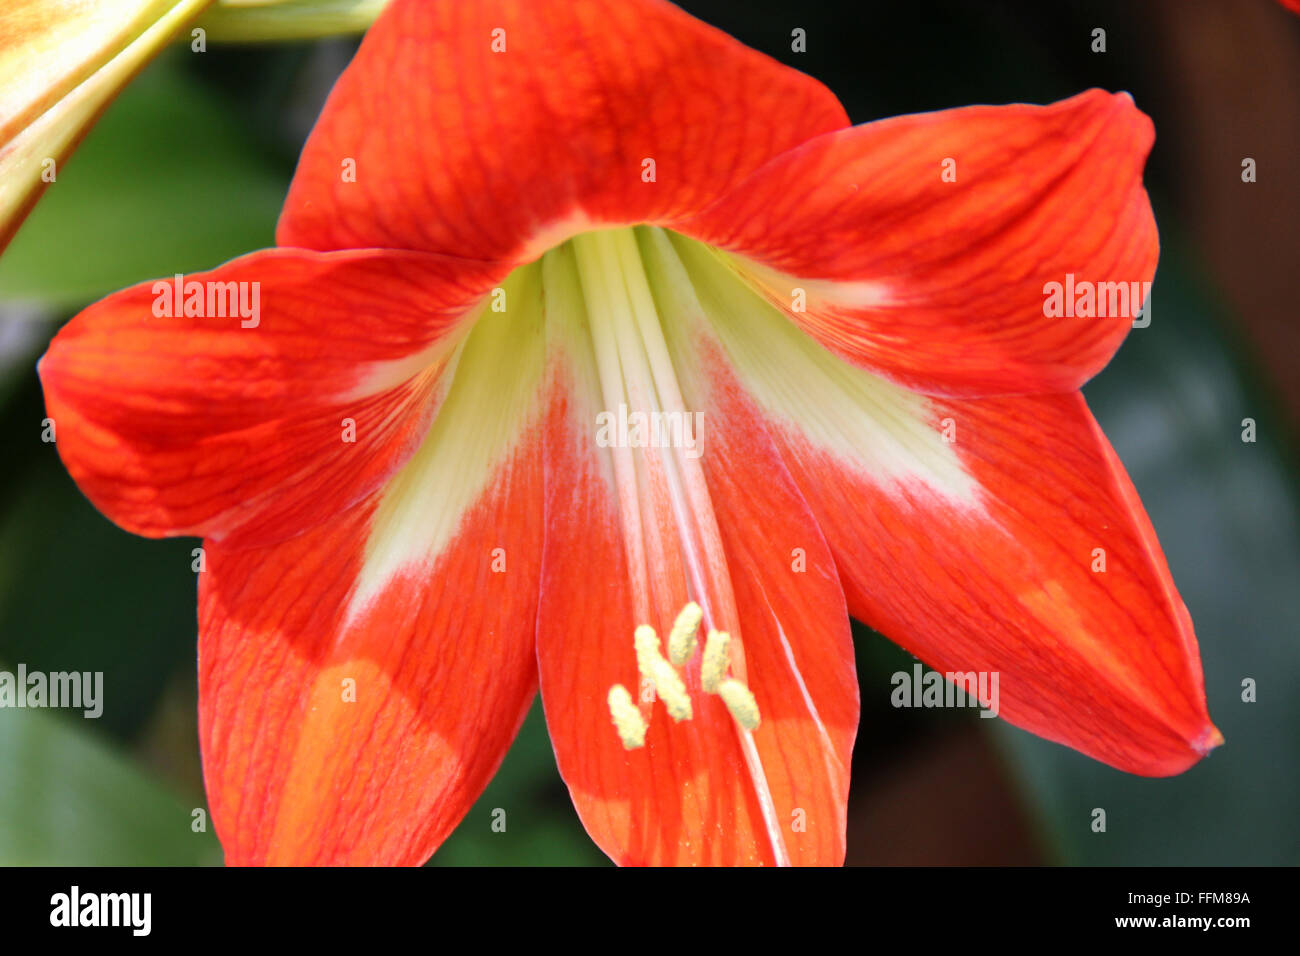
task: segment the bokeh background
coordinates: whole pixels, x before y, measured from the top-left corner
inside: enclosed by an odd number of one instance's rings
[[[1300,202],[1300,21],[1269,0],[1112,0],[1108,2],[812,3],[713,0],[682,5],[756,48],[821,78],[841,97],[854,121],[976,103],[1049,102],[1093,86],[1129,91],[1155,122],[1158,136],[1147,179],[1163,241],[1151,327],[1137,331],[1085,393],[1142,495],[1198,631],[1211,713],[1228,743],[1186,774],[1166,781],[1134,778],[971,712],[892,709],[889,676],[913,661],[878,634],[856,627],[862,704],[849,823],[850,864],[1294,864],[1300,861],[1300,555],[1296,445],[1300,406],[1297,240]],[[299,149],[355,40],[169,50],[112,104],[0,261],[0,669],[104,671],[107,706],[99,721],[62,711],[0,710],[0,863],[210,864],[222,861],[215,835],[191,830],[193,809],[205,807],[197,746],[193,540],[146,541],[117,530],[84,500],[40,436],[43,404],[33,365],[53,332],[85,303],[134,281],[202,269],[273,242],[273,226]],[[575,819],[536,706],[495,781],[434,860],[434,864],[606,864]],[[1090,829],[1095,806],[1107,809],[1107,833]],[[1242,183],[1241,162],[1256,159],[1258,182]],[[492,831],[492,809],[507,810],[507,832]],[[1106,53],[1091,52],[1093,29],[1106,30]],[[807,31],[807,52],[791,52],[796,27]],[[1257,442],[1241,441],[1244,418],[1256,421]],[[1246,678],[1257,681],[1257,701],[1241,700]]]

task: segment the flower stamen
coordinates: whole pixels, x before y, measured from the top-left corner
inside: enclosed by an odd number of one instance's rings
[[[653,682],[657,694],[664,704],[670,716],[676,721],[689,720],[693,716],[690,697],[682,680],[670,663],[662,656],[659,639],[653,628],[647,625],[637,627],[634,636],[638,669],[643,677]]]
[[[704,690],[710,693],[717,693],[730,663],[730,636],[728,632],[711,630],[707,638],[701,668],[701,683]]]
[[[733,626],[728,649],[716,656],[708,686],[714,693],[728,675],[741,682],[747,681],[744,646],[726,554],[699,445],[694,441],[647,445],[615,442],[608,453],[622,527],[633,619],[662,626],[666,600],[684,597],[698,607],[668,630],[664,658],[653,629],[638,642],[637,659],[644,690],[637,703],[648,722],[656,694],[675,721],[690,719],[693,712],[683,676],[700,679],[690,671],[701,636],[726,621]],[[571,262],[586,314],[580,326],[589,333],[592,365],[600,398],[605,412],[624,407],[653,421],[664,415],[685,421],[690,412],[680,378],[684,377],[693,392],[708,393],[700,380],[708,372],[689,361],[678,363],[674,347],[694,340],[697,305],[691,292],[678,287],[688,277],[665,231],[650,229],[598,229],[574,236],[566,246],[569,251],[552,257],[554,267]],[[788,866],[789,855],[761,756],[751,733],[733,716],[732,725],[776,863]],[[756,726],[757,707],[731,692],[737,713]]]
[[[720,683],[717,691],[734,719],[748,731],[754,731],[760,724],[760,714],[753,694],[744,683],[734,678],[728,678]]]
[[[608,706],[616,729],[625,749],[632,750],[644,746],[647,724],[640,711],[634,703],[628,690],[621,684],[615,684],[610,689],[608,696]]]
[[[697,634],[703,615],[700,605],[691,601],[685,606],[676,619],[668,640],[669,658],[674,667],[682,667],[693,657],[697,644]]]
[[[634,645],[638,670],[643,680],[648,681],[674,721],[690,720],[693,716],[692,703],[684,681],[678,671],[693,656],[697,646],[696,637],[703,615],[700,605],[691,601],[679,613],[670,635],[669,650],[671,661],[662,655],[659,636],[651,625],[640,625],[634,631]],[[706,692],[718,694],[735,721],[746,731],[753,731],[759,726],[761,718],[755,697],[744,682],[727,674],[730,668],[730,636],[728,632],[712,630],[708,633],[701,664],[701,686]],[[612,719],[626,750],[636,749],[644,745],[647,721],[623,684],[613,684],[608,693],[608,704]]]

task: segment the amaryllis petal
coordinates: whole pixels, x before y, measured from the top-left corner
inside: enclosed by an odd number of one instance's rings
[[[1206,713],[1196,640],[1151,528],[1126,474],[1077,393],[966,400],[926,399],[852,366],[805,337],[734,277],[709,269],[709,251],[685,241],[677,243],[743,387],[753,395],[833,550],[850,611],[943,672],[998,674],[1001,717],[1127,771],[1159,776],[1182,771],[1221,740]]]
[[[941,672],[1000,674],[998,713],[1007,720],[1128,772],[1156,776],[1180,773],[1223,740],[1206,713],[1202,672],[1190,618],[1174,586],[1151,525],[1122,466],[1077,392],[1058,395],[941,402],[932,407],[931,425],[942,430],[950,422],[959,457],[978,488],[971,501],[946,500],[922,488],[888,490],[850,458],[837,461],[793,432],[784,437],[788,461],[831,541],[844,581],[850,612],[875,627]]]
[[[436,406],[438,375],[468,324],[463,320],[501,270],[424,254],[369,251],[328,254],[274,249],[235,260],[216,270],[132,287],[87,308],[57,334],[39,367],[49,416],[54,422],[58,449],[69,471],[95,505],[128,530],[152,536],[187,534],[224,538],[239,531],[246,544],[277,540],[339,513],[377,488],[417,448]]]
[[[58,168],[112,98],[186,24],[212,0],[10,0],[0,12],[0,250],[5,246],[43,189],[57,176]]]
[[[185,12],[187,5],[173,0],[97,0],[93,2],[62,0],[11,0],[0,15],[0,86],[0,141],[4,143],[146,33],[152,25],[174,10]],[[202,8],[209,1],[187,4],[190,14]]]
[[[699,410],[701,461],[723,542],[744,643],[746,679],[764,709],[764,724],[753,736],[792,863],[843,863],[850,763],[859,714],[854,654],[835,566],[821,531],[766,430],[762,414],[742,388],[719,339],[714,317],[705,310],[668,232],[638,229],[638,244],[657,311],[662,316],[686,406]]]
[[[766,164],[682,231],[737,253],[732,263],[807,332],[837,353],[900,384],[928,393],[966,396],[1073,389],[1103,368],[1133,323],[1153,276],[1158,254],[1156,228],[1141,175],[1153,138],[1152,124],[1127,95],[1093,90],[1049,106],[972,107],[884,120],[822,136]],[[1093,286],[1091,312],[1058,302],[1051,318],[1048,285]]]
[[[397,0],[367,34],[359,52],[336,86],[303,154],[277,230],[278,243],[322,249],[375,246],[420,249],[486,259],[525,260],[593,224],[668,220],[694,212],[768,159],[818,134],[848,122],[837,100],[821,84],[746,47],[661,0],[480,0],[476,2]]]
[[[580,240],[543,258],[548,333],[556,345],[551,367],[555,397],[546,442],[547,528],[538,639],[542,694],[559,766],[590,835],[617,861],[625,863],[840,863],[843,858],[849,758],[858,715],[852,649],[834,565],[816,524],[748,406],[701,339],[700,316],[683,314],[679,295],[652,293],[639,257],[664,235],[651,231],[636,238],[630,233]],[[762,720],[752,734],[741,728],[718,696],[703,689],[699,648],[680,669],[693,711],[690,720],[673,721],[662,702],[639,707],[649,723],[644,747],[627,751],[615,730],[605,694],[614,683],[641,693],[633,630],[650,623],[665,637],[689,593],[706,605],[706,621],[733,633],[732,670],[753,692]],[[691,457],[689,448],[637,448],[598,441],[599,416],[620,396],[644,413],[643,399],[667,409],[684,401],[704,414],[704,456]],[[611,380],[606,346],[617,349],[623,378]]]
[[[542,537],[542,475],[538,433],[527,425],[542,380],[537,328],[519,334],[500,321],[479,326],[462,351],[458,372],[428,440],[382,493],[304,534],[267,548],[233,548],[209,542],[200,588],[200,722],[206,781],[216,826],[230,863],[327,863],[416,864],[424,861],[458,822],[499,764],[531,701],[536,681],[534,638]]]
[[[60,167],[112,99],[179,32],[196,25],[205,30],[204,39],[241,41],[296,39],[362,31],[383,8],[388,0],[209,0],[7,0],[0,12],[0,250],[5,246],[48,184],[56,181]]]
[[[365,30],[386,7],[389,0],[219,0],[195,22],[206,31],[209,39],[220,42],[288,41],[320,38],[338,34],[359,33]]]

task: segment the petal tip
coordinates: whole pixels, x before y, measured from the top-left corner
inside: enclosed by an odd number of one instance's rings
[[[1193,743],[1194,749],[1202,756],[1206,756],[1213,750],[1225,743],[1225,738],[1218,728],[1211,724]]]

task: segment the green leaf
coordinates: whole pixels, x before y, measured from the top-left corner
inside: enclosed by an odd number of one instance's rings
[[[137,768],[96,740],[92,733],[73,728],[47,711],[0,709],[0,831],[0,865],[189,865],[221,863],[221,852],[204,809],[205,832],[192,830],[193,810],[171,793],[151,782]]]

